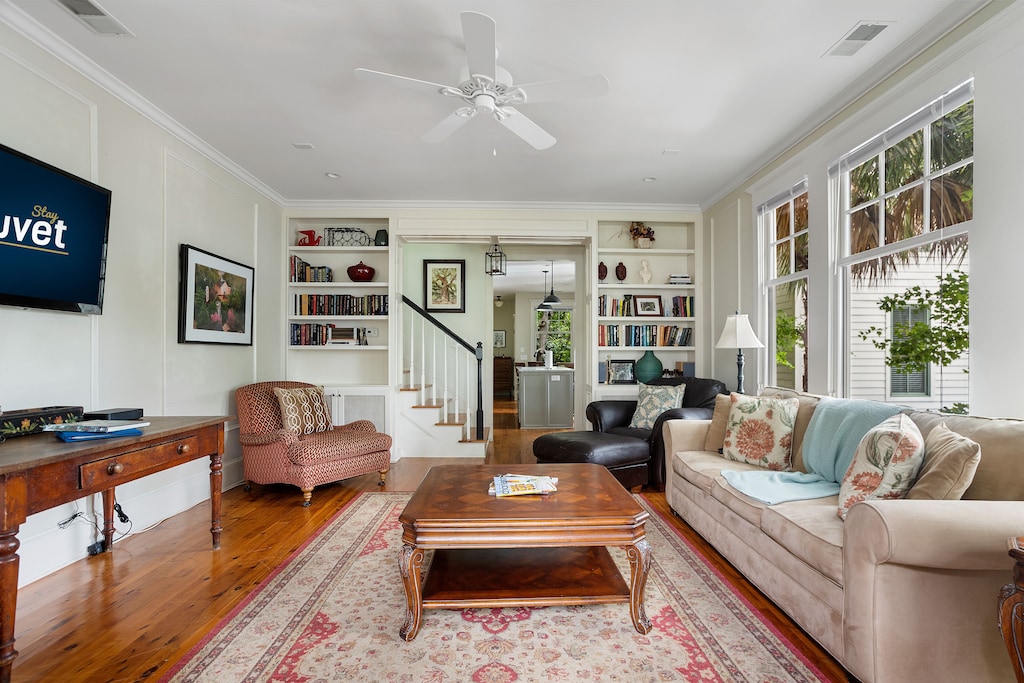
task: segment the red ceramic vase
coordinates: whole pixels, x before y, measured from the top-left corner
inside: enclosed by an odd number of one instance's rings
[[[347,269],[347,273],[350,279],[355,282],[371,282],[375,274],[375,269],[372,267],[367,265],[360,261],[357,265],[349,266]]]

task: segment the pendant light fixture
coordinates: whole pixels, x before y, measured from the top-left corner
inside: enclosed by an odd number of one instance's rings
[[[536,307],[536,310],[541,311],[547,311],[552,309],[546,298]],[[543,270],[544,276],[544,288],[542,289],[542,293],[547,290],[547,270]]]
[[[507,256],[503,251],[496,239],[485,254],[485,273],[492,276],[501,275],[506,275]]]
[[[554,305],[560,304],[562,303],[559,297],[555,294],[553,289],[554,281],[554,273],[553,260],[551,266],[552,277],[550,293],[545,298],[543,303],[546,305],[547,309],[552,309]]]

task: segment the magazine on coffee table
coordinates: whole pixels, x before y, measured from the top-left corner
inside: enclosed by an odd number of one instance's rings
[[[527,495],[549,494],[557,490],[558,479],[554,477],[511,474],[495,476],[489,487],[488,494],[500,497]]]

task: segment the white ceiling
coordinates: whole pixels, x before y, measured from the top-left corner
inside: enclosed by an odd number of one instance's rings
[[[135,34],[127,39],[96,35],[52,0],[0,0],[0,16],[43,42],[64,41],[141,98],[188,131],[285,205],[307,201],[397,203],[538,203],[704,207],[985,3],[979,0],[488,0],[98,0],[98,4]],[[358,66],[455,86],[464,63],[460,11],[484,12],[496,21],[499,62],[519,84],[603,73],[610,80],[610,93],[600,98],[521,105],[520,110],[558,139],[553,148],[537,152],[488,117],[477,117],[440,144],[423,143],[419,138],[455,108],[454,99],[357,80],[352,73]],[[861,20],[893,22],[854,57],[822,56]],[[295,149],[292,143],[312,143],[313,150]]]

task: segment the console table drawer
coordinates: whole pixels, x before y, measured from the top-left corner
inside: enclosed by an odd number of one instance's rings
[[[82,489],[88,489],[98,485],[113,486],[122,481],[131,480],[150,470],[164,467],[178,458],[183,462],[195,456],[199,448],[199,438],[195,434],[182,439],[156,445],[151,447],[114,456],[81,465],[80,471]]]

